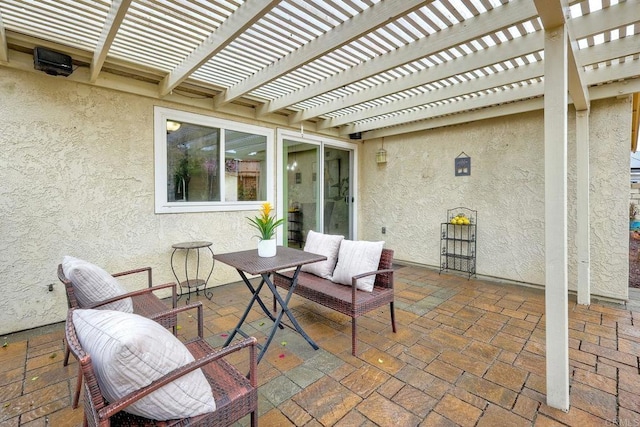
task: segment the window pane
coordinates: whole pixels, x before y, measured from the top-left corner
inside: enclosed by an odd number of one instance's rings
[[[167,201],[175,202],[220,201],[220,178],[218,172],[220,145],[220,129],[172,120],[167,120]]]
[[[174,110],[156,106],[154,112],[155,207],[157,213],[204,212],[256,210],[265,200],[273,199],[274,133],[271,129],[178,110]]]
[[[225,201],[258,201],[267,199],[266,188],[266,158],[267,140],[266,136],[230,130],[225,130]]]

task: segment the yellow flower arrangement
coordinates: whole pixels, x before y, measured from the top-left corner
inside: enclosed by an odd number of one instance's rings
[[[260,215],[254,218],[246,218],[252,223],[250,224],[259,231],[259,235],[256,236],[262,240],[267,240],[271,239],[275,236],[276,228],[284,222],[283,218],[276,220],[275,215],[270,215],[273,209],[269,201],[262,204],[260,211]]]

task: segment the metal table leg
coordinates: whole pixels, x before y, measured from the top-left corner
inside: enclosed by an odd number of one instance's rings
[[[262,309],[265,314],[273,321],[275,321],[275,317],[273,315],[266,307],[262,300],[259,296],[259,291],[265,283],[264,278],[262,279],[260,284],[257,289],[259,289],[255,291],[251,283],[247,278],[244,272],[238,270],[239,273],[246,285],[249,289],[253,295],[258,295],[255,299],[258,303]]]
[[[286,313],[296,331],[301,334],[310,345],[316,350],[320,347],[309,337],[296,320],[288,307],[288,304],[293,294],[295,288],[300,267],[299,266],[293,276],[291,288],[284,300],[277,291],[276,287],[270,279],[270,274],[266,273],[262,274],[262,279],[257,288],[253,287],[243,271],[239,270],[238,271],[243,280],[252,293],[252,297],[246,309],[235,328],[224,343],[224,347],[228,346],[234,338],[237,333],[246,338],[248,336],[241,328],[254,304],[256,300],[263,310],[274,323],[274,324],[264,345],[257,344],[261,351],[258,355],[257,360],[259,362],[268,348],[278,328],[283,329],[281,322],[283,315]],[[276,317],[271,314],[264,304],[259,295],[260,292],[265,283],[271,291],[281,307]]]
[[[253,304],[257,301],[263,310],[271,320],[275,322],[277,320],[270,311],[266,307],[260,297],[259,294],[265,282],[264,277],[261,281],[257,288],[254,288],[249,280],[243,271],[237,270],[246,285],[252,293],[252,297],[248,305],[238,323],[225,342],[223,346],[225,347],[229,345],[235,336],[238,333],[247,339],[248,335],[240,329],[252,308]],[[264,345],[258,344],[259,349]],[[283,325],[277,325],[282,329],[283,329]]]
[[[258,297],[258,295],[265,281],[261,281],[261,282],[254,292],[252,290],[252,297],[245,311],[241,317],[237,325],[234,329],[229,335],[223,346],[223,347],[227,347],[231,342],[237,333],[241,335],[246,338],[247,334],[242,331],[241,328],[242,325],[246,319],[254,303]],[[253,289],[245,275],[241,272],[243,279],[249,288]],[[259,343],[258,346],[262,346]]]
[[[271,281],[268,275],[263,274],[263,280],[271,290],[281,307],[276,318],[274,326],[263,348],[258,356],[258,361],[259,361],[268,347],[274,336],[277,328],[280,324],[282,318],[285,313],[298,333],[304,337],[307,342],[311,345],[314,350],[317,350],[319,347],[306,333],[299,324],[289,309],[288,305],[297,284],[297,280],[301,267],[302,266],[298,266],[293,276],[291,285],[285,299],[283,300],[276,288],[276,287]]]

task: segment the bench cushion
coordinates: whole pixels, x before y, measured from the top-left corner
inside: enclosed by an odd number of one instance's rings
[[[338,256],[338,260],[331,280],[336,283],[352,286],[352,277],[364,273],[376,271],[379,264],[384,242],[354,241],[344,239],[341,243]],[[358,280],[357,285],[358,289],[370,292],[373,290],[376,275],[371,275]]]
[[[352,288],[344,286],[305,272],[300,272],[298,278],[298,282],[295,290],[295,294],[326,307],[352,317],[357,317],[394,300],[393,288],[378,287],[374,287],[372,292],[357,291],[355,306],[352,301]],[[293,271],[275,274],[275,284],[280,287],[286,289],[290,288],[290,281]]]
[[[79,309],[73,312],[73,320],[80,343],[91,357],[98,381],[103,394],[109,401],[114,401],[148,384],[173,370],[192,362],[194,358],[182,342],[158,323],[139,315],[109,310],[89,310]],[[197,369],[151,393],[125,409],[129,413],[157,420],[161,420],[190,417],[214,411],[216,407],[211,388],[202,371]]]
[[[323,278],[331,279],[338,257],[338,253],[340,245],[345,236],[337,235],[332,235],[315,232],[310,230],[307,235],[304,251],[326,256],[327,260],[310,264],[306,264],[302,266],[301,271],[311,273]]]

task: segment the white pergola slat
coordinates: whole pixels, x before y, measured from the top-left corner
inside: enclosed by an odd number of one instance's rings
[[[428,119],[406,123],[392,127],[379,128],[366,132],[367,139],[373,139],[432,129],[475,121],[507,116],[507,115],[542,110],[544,106],[542,97],[538,97],[505,104],[501,104],[477,110],[462,110],[449,115],[433,117]],[[592,101],[619,96],[626,96],[640,91],[640,79],[629,80],[592,87],[588,90]]]
[[[511,83],[533,79],[544,76],[544,68],[542,63],[533,63],[494,74],[460,83],[444,88],[427,92],[391,103],[385,103],[374,110],[368,109],[334,118],[325,120],[319,123],[319,129],[342,126],[354,122],[358,122],[373,117],[418,107],[464,95],[477,94],[507,85]],[[532,95],[523,95],[527,97]]]
[[[264,2],[259,0],[255,0],[244,4],[212,34],[162,80],[159,87],[160,96],[166,95],[168,93],[184,80],[203,64],[224,48],[279,3],[279,0],[272,0],[268,2]]]
[[[1,10],[0,12],[0,61],[4,62],[8,62],[8,50],[6,34],[5,29],[3,22]]]
[[[520,22],[534,18],[536,14],[535,8],[529,1],[522,1],[517,8],[511,4],[504,5],[490,13],[483,14],[473,19],[473,25],[469,22],[453,26],[412,43],[383,56],[378,56],[367,62],[358,65],[351,68],[348,73],[341,73],[325,79],[292,94],[270,102],[266,110],[260,110],[261,114],[278,110],[297,103],[305,99],[312,98],[321,94],[394,68],[420,59],[446,49],[481,37],[490,32],[501,30],[514,22]]]
[[[353,133],[368,131],[372,129],[389,127],[399,125],[407,122],[416,121],[448,115],[455,114],[459,114],[465,111],[489,107],[535,97],[539,97],[543,95],[544,89],[542,84],[530,84],[514,88],[501,90],[491,95],[481,95],[466,99],[453,102],[442,103],[436,106],[416,110],[408,112],[397,113],[383,118],[344,126],[340,128],[341,134],[346,135]]]
[[[292,124],[329,113],[333,111],[362,103],[437,81],[453,76],[463,74],[509,60],[516,57],[520,57],[542,49],[543,45],[543,39],[541,33],[535,33],[517,39],[509,43],[504,43],[428,68],[423,69],[406,76],[396,79],[384,84],[375,86],[369,89],[359,91],[346,97],[338,98],[315,107],[306,109],[292,115],[291,120]]]
[[[489,98],[483,98],[484,102],[476,101],[472,102],[467,101],[444,107],[436,107],[424,111],[433,113],[417,112],[398,112],[397,116],[381,118],[362,123],[357,122],[343,126],[340,130],[341,134],[346,135],[356,132],[366,132],[375,129],[385,128],[402,124],[402,119],[406,119],[406,122],[429,119],[452,114],[461,114],[473,109],[491,107],[502,104],[514,102],[532,97],[540,97],[544,95],[543,87],[539,85],[535,89],[520,92],[523,96],[519,98],[515,92],[496,92]],[[619,80],[630,74],[637,73],[640,68],[640,60],[633,60],[603,68],[599,68],[585,72],[585,78],[587,85],[591,86]],[[618,95],[633,93],[625,90]],[[594,100],[591,89],[589,97]]]
[[[490,65],[490,63],[474,63],[473,60],[479,57],[480,52],[475,52],[476,58],[463,57],[415,74],[405,78],[393,80],[392,84],[378,86],[373,90],[359,92],[344,99],[337,99],[292,115],[291,124],[334,111],[337,107],[344,108],[416,86],[427,82],[420,82],[421,75],[430,76],[437,75],[438,67],[443,67],[442,78],[447,76],[461,74],[476,68]],[[569,82],[577,81],[581,82],[570,93],[577,93],[582,101],[575,108],[580,109],[587,109],[586,87],[583,76],[582,65],[589,63],[606,61],[615,58],[629,55],[636,51],[638,47],[632,38],[625,38],[594,47],[597,51],[588,56],[584,53],[579,56],[581,66],[574,65],[571,70],[574,76]],[[495,51],[487,52],[485,56],[490,59],[494,58],[498,63],[510,57],[520,57],[543,48],[542,33],[537,33],[526,36],[490,49],[496,49]],[[603,25],[609,20],[602,20],[582,26],[582,18],[578,18],[574,24],[575,28],[584,28],[581,37],[593,31],[601,32],[607,28]],[[353,114],[331,122],[325,121],[327,126],[335,126],[352,121],[362,120],[364,117]],[[466,70],[445,69],[448,66],[453,65],[456,61],[465,66]],[[634,9],[632,14],[640,19],[638,9]],[[523,40],[527,40],[531,43],[530,47],[525,47]],[[516,47],[516,49],[511,55],[507,49]],[[373,113],[367,117],[372,117],[378,114]],[[501,53],[499,49],[504,49]]]
[[[494,108],[512,99],[504,90],[489,88],[489,81],[515,76],[510,84],[527,85],[526,80],[507,70],[543,61],[542,22],[551,12],[565,20],[571,45],[569,61],[571,100],[578,110],[588,108],[591,86],[638,78],[640,73],[634,69],[640,55],[640,9],[636,0],[618,1],[573,0],[569,2],[541,2],[538,10],[530,0],[448,0],[410,1],[284,0],[267,2],[231,0],[121,0],[112,2],[108,0],[3,0],[0,4],[0,16],[5,29],[0,34],[0,60],[8,64],[10,51],[41,45],[72,55],[74,59],[90,68],[88,83],[97,84],[103,74],[115,71],[157,81],[159,98],[175,89],[187,88],[213,98],[214,110],[235,103],[256,105],[254,117],[265,119],[285,115],[291,125],[314,121],[316,130],[344,134],[362,128],[366,139],[383,126],[402,133],[403,125],[418,119],[414,111],[438,111],[431,104],[458,105],[448,116],[465,113],[475,114],[475,98],[491,98],[483,108]],[[429,114],[421,120],[444,122],[438,115]],[[469,95],[474,102],[455,102],[454,98]],[[477,93],[465,91],[477,84]]]
[[[424,4],[425,0],[405,0],[401,2],[383,2],[365,10],[360,14],[335,29],[335,31],[327,32],[305,45],[297,51],[289,55],[240,84],[228,89],[216,98],[215,105],[222,105],[238,98],[273,80],[298,68],[378,28],[396,16],[408,13]]]
[[[97,43],[93,58],[90,67],[90,82],[94,83],[98,77],[113,41],[124,18],[132,0],[114,0],[106,19],[99,39]]]

